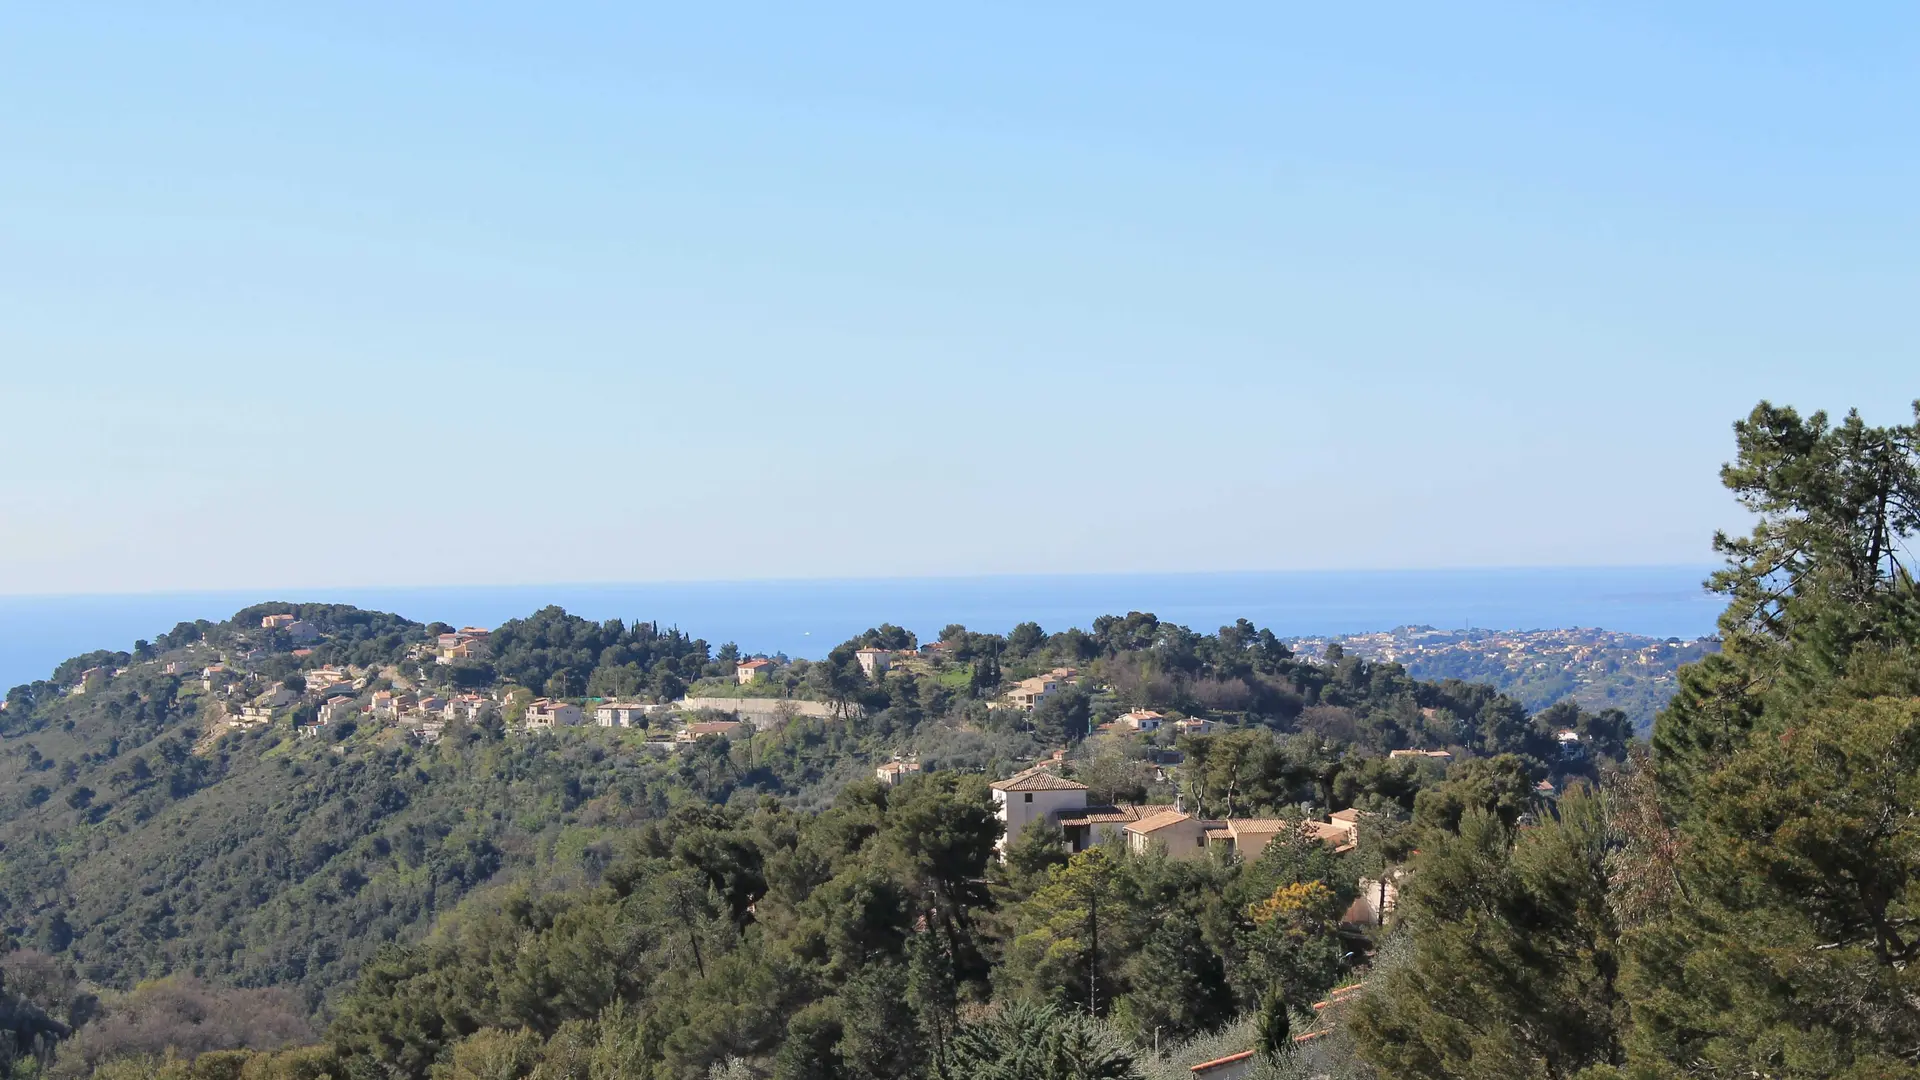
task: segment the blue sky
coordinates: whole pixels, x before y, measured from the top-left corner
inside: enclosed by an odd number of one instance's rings
[[[1920,10],[1907,5],[1167,4],[486,4],[177,5],[149,2],[8,5],[0,25],[0,593],[967,573],[1701,563],[1713,527],[1738,523],[1715,480],[1733,420],[1762,398],[1898,421],[1918,395]]]

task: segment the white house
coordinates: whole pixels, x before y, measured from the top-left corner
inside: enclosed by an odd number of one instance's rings
[[[629,702],[604,702],[595,708],[595,717],[598,724],[603,727],[620,727],[625,728],[646,726],[646,717],[650,709],[647,705]]]
[[[476,719],[487,705],[487,699],[479,695],[465,694],[450,699],[441,711],[442,720],[450,722],[457,719],[468,721]]]
[[[1061,813],[1086,809],[1088,788],[1084,785],[1058,776],[1044,767],[1035,767],[990,785],[996,812],[1004,827],[999,845],[1001,849],[1016,840],[1029,825],[1052,816],[1056,821]]]
[[[923,767],[916,761],[891,761],[876,767],[876,777],[881,783],[891,786],[900,782],[908,776],[921,773]]]
[[[1555,736],[1559,749],[1560,756],[1563,760],[1574,761],[1584,758],[1586,754],[1586,748],[1578,732],[1569,729],[1558,731]]]
[[[1119,717],[1117,722],[1121,727],[1138,732],[1152,732],[1158,730],[1165,720],[1161,713],[1151,710],[1133,710]]]
[[[888,650],[870,647],[857,650],[856,657],[864,673],[870,678],[876,678],[887,671],[894,655]]]
[[[356,702],[354,698],[342,695],[338,695],[330,698],[318,708],[318,721],[322,724],[329,724],[345,719],[355,711]]]
[[[739,684],[746,685],[767,678],[771,673],[773,666],[773,661],[765,659],[753,659],[740,662],[736,664],[736,679]]]

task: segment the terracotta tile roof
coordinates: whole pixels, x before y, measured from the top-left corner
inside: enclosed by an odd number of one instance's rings
[[[1303,823],[1303,830],[1312,833],[1315,837],[1323,842],[1337,845],[1346,843],[1354,837],[1352,827],[1336,823],[1310,822]]]
[[[1354,807],[1345,810],[1334,812],[1328,816],[1336,823],[1345,823],[1358,824],[1363,812]]]
[[[1191,1066],[1190,1071],[1197,1077],[1203,1077],[1208,1073],[1220,1068],[1248,1060],[1254,1056],[1256,1051],[1248,1050]]]
[[[1055,817],[1061,825],[1131,824],[1139,819],[1138,807],[1127,806],[1094,806],[1060,811]]]
[[[1190,819],[1190,815],[1176,809],[1165,809],[1146,816],[1129,826],[1126,831],[1134,833],[1147,834]]]
[[[1004,791],[1087,790],[1085,785],[1060,777],[1043,767],[1034,767],[989,785],[994,789]]]
[[[1224,824],[1230,832],[1237,834],[1278,833],[1286,830],[1291,823],[1283,819],[1228,819]]]
[[[737,664],[737,668],[749,668],[756,669],[762,667],[771,665],[772,661],[765,659],[753,659],[755,660],[744,661]]]

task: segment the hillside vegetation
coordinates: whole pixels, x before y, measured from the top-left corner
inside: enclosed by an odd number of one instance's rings
[[[900,627],[878,626],[817,661],[740,666],[741,652],[642,624],[585,622],[552,607],[486,633],[321,605],[270,604],[63,665],[50,680],[11,690],[0,734],[0,917],[10,950],[0,961],[0,1061],[11,1074],[185,1079],[634,1077],[659,1079],[1163,1078],[1240,1049],[1258,1077],[1920,1077],[1920,1014],[1911,982],[1920,922],[1920,597],[1906,560],[1920,523],[1920,425],[1882,429],[1763,405],[1741,424],[1726,484],[1757,519],[1750,535],[1720,537],[1723,649],[1686,666],[1648,745],[1632,745],[1629,717],[1563,701],[1535,712],[1483,684],[1417,681],[1398,665],[1347,654],[1310,664],[1245,621],[1204,634],[1135,612],[1052,634],[1029,622],[1002,636],[951,626],[924,648]],[[677,694],[732,674],[768,694],[817,703],[819,716],[771,713],[762,727],[675,714]],[[607,727],[554,720],[597,715],[603,697],[623,698]]]

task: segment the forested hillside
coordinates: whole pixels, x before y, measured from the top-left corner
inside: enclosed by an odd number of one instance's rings
[[[369,1023],[368,987],[420,965],[466,964],[454,927],[479,918],[509,937],[543,932],[557,911],[656,903],[625,936],[659,918],[694,920],[683,950],[670,935],[653,946],[661,980],[686,978],[681,963],[759,964],[734,950],[815,924],[797,950],[854,949],[759,1008],[757,1024],[657,1051],[667,1075],[705,1067],[717,1053],[772,1053],[788,1027],[834,1000],[874,948],[905,963],[926,915],[907,900],[933,887],[890,861],[928,859],[927,845],[967,843],[965,870],[942,871],[939,920],[953,1003],[987,1000],[1022,932],[1015,898],[1042,894],[1045,871],[1062,859],[1047,845],[1016,847],[1011,876],[980,886],[1001,826],[989,816],[966,838],[912,836],[877,866],[866,852],[900,799],[942,799],[912,813],[912,830],[941,830],[986,811],[985,782],[1062,748],[1063,768],[1112,802],[1189,800],[1241,816],[1366,805],[1390,832],[1447,773],[1435,757],[1386,758],[1393,748],[1448,749],[1492,767],[1471,782],[1499,786],[1514,807],[1530,803],[1535,780],[1592,771],[1594,761],[1564,762],[1554,731],[1577,727],[1604,760],[1624,752],[1624,719],[1563,708],[1536,718],[1483,686],[1415,683],[1394,665],[1297,663],[1272,635],[1242,622],[1205,635],[1136,612],[1053,634],[1029,623],[1002,637],[950,626],[929,657],[866,678],[854,653],[881,643],[911,653],[911,634],[884,626],[846,643],[821,662],[786,665],[774,693],[833,705],[833,712],[674,743],[647,729],[576,728],[530,737],[512,718],[534,691],[591,703],[604,694],[664,703],[701,680],[729,679],[741,654],[645,624],[591,623],[552,608],[493,629],[485,655],[433,663],[435,644],[453,628],[334,606],[266,603],[220,623],[183,624],[125,653],[92,653],[9,695],[0,742],[0,911],[17,970],[34,972],[48,1019],[78,1028],[58,1067],[79,1069],[133,1050],[264,1043],[247,1034],[179,1040],[128,1019],[180,1008],[171,995],[221,1002],[222,987],[291,990],[268,1011],[291,1025]],[[1235,912],[1259,879],[1226,867],[1168,888],[1216,911],[1206,1008],[1132,996],[1118,951],[1105,1000],[1172,1036],[1198,1034],[1264,992],[1233,970]],[[485,700],[432,742],[362,705],[398,688]],[[869,931],[844,922],[849,911],[782,914],[778,896],[811,897],[845,869],[849,902],[894,911]],[[1118,714],[1153,708],[1219,725],[1204,736],[1095,731]],[[1002,707],[1006,687],[1066,663],[1086,674],[1030,712]],[[534,1030],[641,1003],[629,981],[581,994],[595,1006],[550,1003]],[[434,1021],[430,1050],[512,1007],[512,998]],[[930,774],[892,795],[872,785],[873,765],[906,756]],[[1028,979],[1036,989],[1073,980],[1043,948]],[[356,698],[346,718],[318,724],[318,695]],[[1353,899],[1350,881],[1317,901],[1329,911]],[[269,698],[284,703],[264,722],[242,714]],[[396,1067],[377,1038],[354,1051]],[[607,973],[584,963],[564,973],[597,979]],[[878,935],[864,945],[830,945],[845,935]],[[669,893],[654,878],[696,883]],[[365,970],[374,982],[339,996]],[[166,976],[165,992],[133,987]]]
[[[952,626],[924,646],[900,627],[878,626],[813,663],[757,659],[646,623],[592,623],[551,608],[486,632],[318,605],[270,604],[85,658],[9,695],[0,736],[1,1043],[9,1073],[179,1078],[760,1078],[1190,1077],[1189,1065],[1238,1054],[1257,1077],[1891,1077],[1919,1075],[1920,1013],[1913,1006],[1920,757],[1920,598],[1905,560],[1920,523],[1920,426],[1879,429],[1763,406],[1737,427],[1739,454],[1724,480],[1759,522],[1747,537],[1721,536],[1724,649],[1681,669],[1681,691],[1637,750],[1626,714],[1560,703],[1534,713],[1485,685],[1418,682],[1393,662],[1305,663],[1270,633],[1241,621],[1205,634],[1136,612],[1053,633],[1028,623],[1000,636]],[[688,688],[728,686],[790,704],[744,725],[674,704]]]

